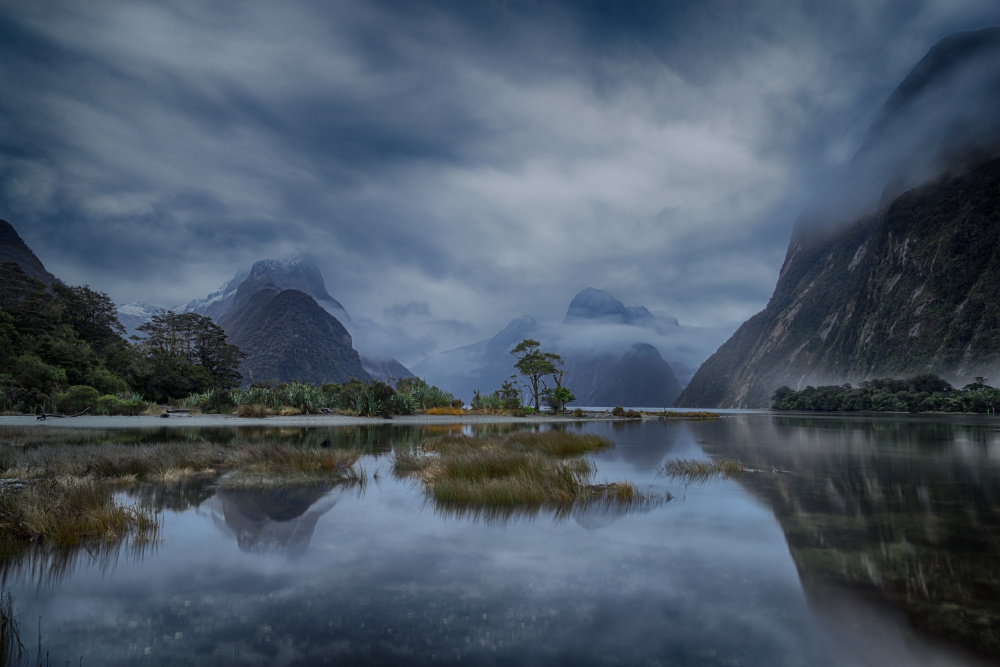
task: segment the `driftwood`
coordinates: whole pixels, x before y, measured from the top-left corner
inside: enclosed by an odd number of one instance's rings
[[[37,416],[36,420],[44,420],[48,418],[69,418],[81,416],[90,410],[89,406],[82,411],[76,414],[72,415],[49,414],[43,413]]]

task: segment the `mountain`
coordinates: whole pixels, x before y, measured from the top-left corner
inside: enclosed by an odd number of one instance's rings
[[[640,407],[671,407],[682,389],[670,366],[654,346],[638,342],[622,355],[609,353],[601,355],[568,355],[565,367],[564,383],[572,389],[578,405],[609,407],[618,405]]]
[[[677,402],[683,406],[765,407],[775,388],[854,382],[872,378],[934,372],[959,385],[977,375],[996,378],[1000,367],[1000,309],[994,292],[1000,278],[1000,49],[1000,28],[952,35],[934,47],[893,92],[846,172],[798,219],[775,290],[765,309],[743,324],[699,369]]]
[[[349,326],[352,321],[343,305],[328,293],[322,274],[314,258],[302,252],[282,259],[267,259],[256,261],[249,270],[241,270],[218,290],[201,299],[192,300],[180,312],[194,312],[211,317],[217,322],[232,317],[233,313],[242,310],[258,292],[265,289],[296,290],[308,295],[342,324]],[[382,354],[361,357],[368,377],[382,381],[398,378],[411,377],[412,373],[398,361],[390,356]]]
[[[364,369],[373,379],[384,382],[391,382],[396,380],[415,376],[410,371],[397,360],[393,358],[382,358],[365,356],[361,356],[362,365]]]
[[[129,338],[138,334],[138,327],[150,321],[159,309],[156,307],[140,301],[137,301],[125,304],[116,304],[118,320],[126,328],[126,337]]]
[[[371,378],[363,368],[359,354],[353,349],[351,336],[341,323],[323,308],[309,295],[294,289],[280,290],[274,287],[264,287],[249,296],[240,308],[232,310],[219,321],[229,340],[248,355],[241,366],[245,384],[271,380],[284,381],[297,380],[314,384],[329,382],[342,383],[354,378],[366,380]]]
[[[272,285],[279,290],[293,289],[308,294],[320,305],[342,322],[350,322],[350,318],[342,305],[328,293],[320,270],[314,259],[308,254],[300,253],[283,259],[266,259],[255,262],[249,271],[244,270],[239,272],[219,289],[205,298],[192,301],[182,308],[180,312],[194,312],[211,317],[217,322],[231,311],[243,307],[258,290]]]
[[[34,253],[25,243],[14,228],[7,221],[0,219],[0,264],[9,261],[17,263],[25,273],[44,282],[50,286],[59,281],[56,277],[47,271],[42,263]]]
[[[606,406],[662,407],[672,405],[681,388],[669,363],[662,358],[658,349],[645,341],[669,338],[680,328],[674,318],[657,318],[642,306],[627,307],[603,289],[586,288],[574,297],[562,321],[552,320],[543,321],[530,316],[516,318],[490,339],[437,354],[415,365],[414,370],[429,382],[468,400],[475,390],[485,393],[495,390],[514,373],[514,358],[509,352],[522,340],[530,338],[540,341],[543,350],[559,353],[564,361],[563,384],[573,390],[577,405]]]
[[[179,312],[194,312],[217,320],[229,312],[237,290],[250,274],[250,270],[240,270],[236,275],[221,286],[219,290],[211,293],[206,298],[193,300],[183,307],[178,309]]]

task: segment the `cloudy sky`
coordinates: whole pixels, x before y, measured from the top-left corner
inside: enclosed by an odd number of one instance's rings
[[[796,215],[855,150],[888,94],[935,42],[952,32],[1000,24],[996,0],[695,1],[627,2],[516,0],[269,2],[0,0],[0,210],[56,276],[107,292],[118,302],[140,300],[169,308],[206,294],[254,260],[305,250],[317,257],[332,295],[355,317],[402,333],[396,355],[409,363],[426,353],[487,338],[518,315],[561,316],[575,293],[590,285],[687,325],[728,333],[764,306],[772,291]]]

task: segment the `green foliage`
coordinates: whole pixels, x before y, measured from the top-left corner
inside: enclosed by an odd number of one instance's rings
[[[223,389],[216,389],[208,395],[201,407],[202,413],[215,414],[227,414],[231,412],[236,405],[230,392]]]
[[[224,331],[209,318],[195,313],[176,313],[172,311],[162,311],[137,329],[146,337],[138,339],[136,347],[137,357],[132,367],[133,386],[154,400],[163,401],[217,388],[227,389],[238,385],[241,379],[239,364],[245,356],[237,347],[227,342]]]
[[[54,395],[72,384],[94,387],[100,393],[115,393],[129,389],[122,376],[130,362],[128,345],[121,335],[123,330],[116,317],[116,309],[106,294],[93,291],[88,286],[74,287],[57,284],[50,289],[42,282],[28,275],[13,261],[0,264],[0,374],[5,376],[0,389],[0,408],[5,410],[28,411],[51,408]]]
[[[474,390],[473,400],[470,405],[472,409],[492,411],[497,411],[501,409],[502,401],[499,390],[488,394],[481,395],[478,390]]]
[[[987,386],[987,378],[979,377],[962,390],[956,390],[946,381],[934,374],[924,373],[903,380],[886,378],[862,382],[860,387],[854,388],[849,384],[814,387],[809,386],[798,392],[782,386],[772,394],[772,409],[781,410],[824,411],[884,411],[907,412],[994,412],[1000,404],[1000,390]]]
[[[526,378],[534,404],[535,412],[540,411],[540,398],[544,396],[552,396],[551,404],[558,405],[560,410],[566,401],[560,399],[566,395],[573,396],[567,392],[559,392],[558,396],[554,393],[546,395],[546,391],[555,392],[563,388],[561,384],[563,372],[559,367],[564,363],[558,354],[541,351],[539,342],[532,339],[523,339],[511,352],[517,359],[514,365],[520,374]],[[545,377],[551,377],[555,385],[552,389],[545,386]]]
[[[576,398],[567,387],[559,386],[553,388],[548,388],[542,391],[548,405],[552,408],[554,413],[561,413],[565,408],[566,404],[576,399]]]
[[[26,353],[14,358],[7,368],[11,382],[29,390],[34,390],[40,392],[47,392],[56,387],[68,384],[65,370],[61,368],[48,364],[34,354]]]
[[[614,417],[626,419],[642,419],[642,414],[632,409],[625,410],[622,406],[615,406],[611,413]]]
[[[125,398],[109,395],[104,395],[98,399],[94,414],[114,416],[136,416],[142,414],[148,406],[144,401],[130,398]]]
[[[119,376],[104,367],[97,367],[86,377],[86,384],[93,387],[103,394],[117,394],[127,392],[130,388],[127,382]]]
[[[401,415],[412,415],[419,409],[419,405],[413,394],[408,392],[396,391],[390,401],[390,408],[393,413]]]
[[[324,410],[339,410],[365,416],[380,416],[387,417],[393,414],[409,415],[423,409],[450,406],[455,397],[416,378],[408,378],[398,383],[395,389],[388,383],[370,380],[362,381],[353,378],[345,384],[326,383],[319,387],[307,383],[291,382],[272,385],[261,383],[229,392],[234,406],[249,405],[260,405],[275,413],[284,408],[293,408],[309,413],[318,413]],[[209,394],[202,394],[200,398],[191,402],[191,408],[208,400]]]
[[[498,393],[502,408],[508,410],[521,408],[523,404],[521,394],[515,384],[511,381],[516,376],[511,376],[511,378],[503,382]]]
[[[69,414],[75,414],[89,408],[94,410],[97,406],[100,393],[91,387],[77,385],[68,388],[66,391],[56,394],[55,399],[55,407],[58,412]]]

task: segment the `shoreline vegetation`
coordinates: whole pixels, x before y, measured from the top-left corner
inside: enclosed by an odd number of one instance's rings
[[[771,396],[771,409],[778,411],[856,412],[961,413],[978,413],[995,414],[1000,402],[1000,389],[989,386],[987,378],[981,376],[958,390],[944,379],[932,373],[923,373],[904,379],[885,378],[863,381],[857,388],[848,383],[841,385],[810,386],[798,391],[782,385]]]

